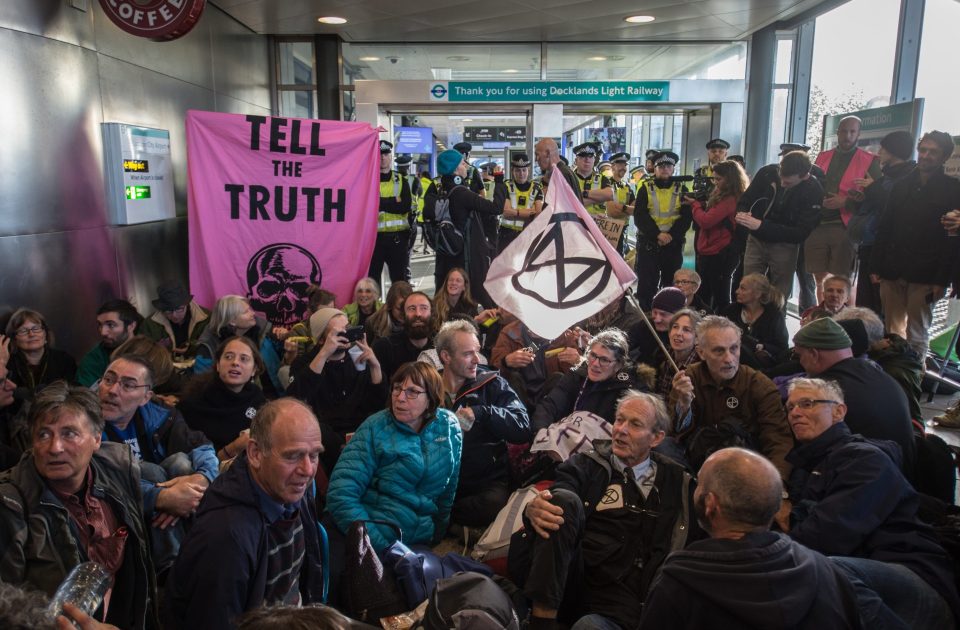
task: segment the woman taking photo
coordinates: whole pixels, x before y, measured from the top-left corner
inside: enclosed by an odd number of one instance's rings
[[[750,183],[743,169],[737,162],[726,160],[713,167],[713,189],[705,204],[688,195],[684,199],[691,204],[693,221],[700,227],[696,243],[698,257],[697,270],[703,280],[699,292],[702,300],[715,312],[721,312],[731,302],[731,277],[739,261],[740,253],[734,241],[736,204]]]
[[[6,363],[9,378],[19,386],[27,388],[32,393],[43,386],[59,379],[74,383],[77,367],[74,358],[67,353],[52,347],[53,337],[42,314],[28,308],[21,308],[14,312],[6,327],[6,338],[0,337],[0,359]]]
[[[469,280],[463,268],[453,267],[447,274],[443,283],[435,293],[433,301],[433,310],[438,327],[452,319],[457,318],[474,320],[478,313],[478,305],[471,296]]]
[[[788,334],[783,311],[784,297],[769,281],[763,274],[755,273],[743,277],[736,292],[736,303],[729,305],[724,315],[739,326],[743,331],[741,350],[741,363],[760,370],[770,367],[775,364],[778,356],[788,348]]]
[[[455,414],[439,407],[445,396],[442,378],[432,366],[422,362],[410,362],[402,365],[393,376],[387,408],[372,415],[363,422],[344,449],[331,477],[327,497],[327,509],[338,530],[345,534],[353,521],[382,520],[398,526],[403,531],[403,542],[407,544],[436,544],[446,532],[458,480],[463,435]],[[379,553],[398,539],[396,529],[377,523],[367,522],[371,544]]]
[[[223,342],[216,351],[213,371],[196,378],[190,383],[178,407],[190,427],[204,433],[213,443],[220,461],[231,459],[246,448],[249,427],[252,419],[261,406],[266,403],[266,398],[254,379],[264,370],[263,361],[257,348],[248,337],[234,336]]]
[[[670,321],[668,334],[670,355],[679,370],[683,370],[700,360],[699,356],[696,350],[696,328],[702,319],[699,313],[693,310],[685,308],[675,312]],[[660,365],[657,376],[656,392],[666,398],[672,389],[673,378],[676,372],[672,364],[665,359]]]

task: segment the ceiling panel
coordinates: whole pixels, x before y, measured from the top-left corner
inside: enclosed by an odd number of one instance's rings
[[[214,4],[257,33],[280,35],[338,34],[347,42],[554,41],[588,41],[742,39],[773,22],[790,18],[819,4],[825,0],[602,0],[483,0],[422,0],[414,4],[386,0],[211,0]],[[652,24],[631,25],[621,19],[631,14],[650,14],[658,18]],[[327,14],[348,18],[348,24],[337,26],[319,24],[316,19]]]

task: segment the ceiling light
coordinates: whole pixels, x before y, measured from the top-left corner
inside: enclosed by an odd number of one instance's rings
[[[587,60],[592,61],[606,61],[608,57],[602,56],[591,56],[593,57],[588,57]]]
[[[462,122],[473,122],[473,119],[471,118],[464,118],[463,117]]]
[[[328,16],[326,17],[320,17],[317,21],[324,24],[339,25],[347,23],[347,21],[345,18],[334,16]]]
[[[376,56],[365,56],[363,57],[359,57],[359,60],[362,61],[368,62],[379,61],[382,59],[381,58]]]
[[[511,73],[511,74],[520,72],[516,69],[506,69],[501,72],[506,73]]]
[[[655,16],[645,15],[635,15],[633,16],[629,16],[623,19],[629,23],[647,23],[651,22],[655,20]]]

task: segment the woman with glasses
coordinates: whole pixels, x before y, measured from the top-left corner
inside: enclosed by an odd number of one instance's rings
[[[266,401],[262,390],[255,381],[258,374],[262,373],[264,365],[257,346],[247,337],[235,336],[223,342],[215,352],[215,370],[192,380],[178,406],[188,425],[193,429],[203,432],[214,445],[218,458],[222,461],[231,459],[246,448],[251,420]]]
[[[736,225],[734,221],[737,203],[749,184],[747,176],[742,167],[736,161],[726,160],[713,166],[713,189],[704,203],[690,196],[684,198],[691,205],[693,221],[699,228],[696,244],[696,250],[698,254],[697,269],[702,278],[701,297],[715,312],[719,312],[731,302],[731,277],[740,260],[740,249],[735,240]]]
[[[577,411],[589,411],[613,423],[617,401],[627,389],[650,390],[645,384],[638,382],[634,367],[628,359],[629,344],[626,335],[617,328],[607,328],[592,338],[579,365],[564,375],[553,389],[542,398],[532,417],[532,424],[535,431],[539,431]]]
[[[359,427],[344,449],[331,477],[327,497],[327,509],[338,530],[345,534],[353,521],[366,520],[372,546],[379,553],[398,539],[398,530],[369,520],[385,521],[401,528],[405,544],[436,544],[446,532],[459,474],[463,435],[455,414],[439,406],[445,398],[442,377],[430,364],[413,361],[402,365],[393,375],[387,407],[371,416]]]
[[[6,328],[6,337],[0,337],[0,360],[6,364],[9,378],[19,386],[29,389],[31,393],[56,380],[74,382],[77,368],[75,359],[67,353],[52,347],[53,337],[42,314],[28,308],[19,308],[11,317]]]

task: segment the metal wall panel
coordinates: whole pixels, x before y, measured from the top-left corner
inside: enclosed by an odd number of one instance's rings
[[[0,29],[0,56],[3,60],[4,114],[0,119],[0,189],[0,235],[14,235],[102,226],[106,223],[99,124],[101,107],[96,54],[88,49],[12,30]]]
[[[116,246],[117,258],[121,263],[118,269],[120,285],[124,293],[144,316],[148,316],[155,310],[150,302],[157,297],[156,287],[166,279],[180,279],[187,285],[188,272],[187,221],[186,216],[171,220],[111,228],[111,233]]]
[[[64,0],[3,0],[0,4],[0,28],[4,28],[40,36],[88,48],[95,48],[93,12],[77,10]],[[88,0],[88,3],[95,4],[97,0]]]
[[[218,11],[210,11],[209,6],[203,17],[211,32],[212,64],[214,78],[214,88],[218,95],[228,95],[234,98],[269,110],[271,97],[269,75],[265,70],[269,59],[269,48],[267,38],[253,34],[238,22]],[[227,111],[220,108],[219,99],[216,111]]]

